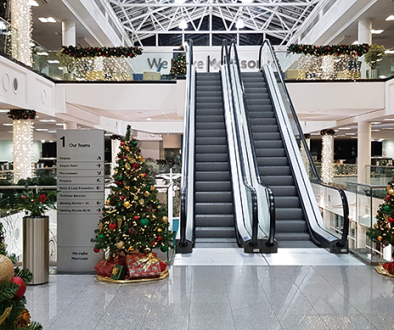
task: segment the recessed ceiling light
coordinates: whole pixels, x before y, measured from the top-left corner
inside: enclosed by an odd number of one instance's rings
[[[379,132],[381,130],[378,129],[376,130],[371,130],[371,132]]]
[[[52,140],[47,141],[50,143],[51,143],[55,142]]]
[[[388,54],[394,54],[394,50],[386,50],[385,53]]]
[[[8,133],[13,133],[13,131],[8,131]]]
[[[41,52],[38,52],[35,54],[43,56],[48,56],[50,55],[46,52],[45,51]]]
[[[149,117],[147,118],[145,119],[149,121],[153,120]]]
[[[350,127],[339,127],[338,130],[349,130],[353,128]]]
[[[394,128],[390,127],[386,127],[382,129],[386,130],[393,130]]]
[[[34,0],[29,0],[29,5],[32,6],[39,6],[39,4]]]
[[[358,40],[355,41],[351,44],[355,45],[359,44],[358,41]]]
[[[387,118],[389,119],[384,119],[384,121],[394,121],[394,119],[393,119]]]
[[[52,17],[44,18],[46,17],[40,17],[37,19],[44,23],[56,23],[56,20]]]
[[[7,126],[13,126],[13,124],[11,123],[5,123],[2,125]]]
[[[62,123],[56,123],[57,126],[64,126],[64,124]]]
[[[42,119],[38,121],[43,122],[47,122],[56,123],[56,120],[52,119]]]
[[[0,110],[0,113],[5,113],[9,112],[9,110]]]
[[[356,135],[356,133],[346,133],[346,135]]]
[[[52,130],[50,131],[47,132],[53,134],[56,133],[58,132],[56,130]]]
[[[378,30],[372,29],[371,32],[373,34],[382,34],[380,33],[384,32],[384,30],[380,30],[382,29]]]
[[[47,141],[45,140],[41,140],[42,143],[45,143]]]
[[[239,18],[236,24],[236,28],[241,29],[242,27],[243,29],[245,25],[243,19],[241,18]]]
[[[105,136],[112,136],[112,134],[110,133],[105,133]]]
[[[356,139],[359,137],[353,136],[352,136],[349,138]]]
[[[37,131],[42,131],[45,132],[43,131],[48,131],[48,129],[34,129]]]
[[[381,124],[381,122],[371,122],[372,126],[373,125]]]
[[[179,28],[181,29],[185,29],[189,26],[188,25],[185,19],[182,19],[179,24]]]
[[[48,60],[47,62],[50,64],[56,64],[61,63],[57,60]]]
[[[394,15],[391,15],[387,17],[386,20],[386,21],[390,21],[394,20]]]
[[[384,139],[379,139],[378,142],[380,142],[384,141]]]
[[[385,79],[387,77],[384,75],[380,75],[379,78],[381,79]]]

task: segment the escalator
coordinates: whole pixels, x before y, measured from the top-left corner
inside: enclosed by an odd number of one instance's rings
[[[195,247],[237,247],[234,225],[234,210],[230,168],[225,122],[221,80],[219,73],[196,73],[196,80],[195,139],[195,190],[194,194],[195,204]]]
[[[278,247],[317,247],[312,241],[308,228],[305,215],[301,205],[300,198],[286,152],[286,151],[277,121],[267,85],[262,72],[248,72],[242,74],[242,78],[244,86],[247,116],[249,120],[253,143],[258,164],[260,177],[263,184],[270,187],[273,191],[276,210],[276,238],[278,242]]]

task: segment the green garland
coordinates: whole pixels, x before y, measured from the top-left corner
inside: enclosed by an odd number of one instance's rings
[[[369,45],[365,43],[360,45],[328,45],[320,46],[301,44],[292,44],[288,47],[288,51],[295,54],[302,54],[315,56],[320,57],[318,56],[332,55],[337,56],[344,55],[361,56],[369,51]]]
[[[142,49],[137,47],[101,47],[103,48],[95,47],[91,47],[81,48],[77,47],[69,46],[68,47],[64,46],[61,52],[67,55],[75,58],[90,57],[125,57],[132,58],[142,54]]]
[[[36,111],[34,110],[19,110],[13,109],[15,110],[11,110],[7,113],[8,117],[14,120],[29,119],[35,119],[36,115]]]
[[[320,135],[335,135],[335,130],[331,129],[325,129],[327,130],[322,130],[320,133]]]

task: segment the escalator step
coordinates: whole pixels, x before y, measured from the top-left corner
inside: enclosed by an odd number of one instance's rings
[[[292,175],[286,175],[288,176],[283,175],[285,176],[264,176],[262,179],[263,184],[270,187],[279,186],[294,185],[294,181]]]
[[[276,217],[277,221],[282,220],[304,220],[304,214],[302,209],[300,208],[277,208],[276,211]]]
[[[195,237],[198,238],[235,238],[235,231],[234,227],[196,227],[195,230]]]
[[[249,111],[248,113],[248,117],[251,118],[274,118],[275,116],[273,112],[272,111],[272,107],[268,109],[264,110],[261,106],[256,106],[256,111]]]
[[[266,149],[273,148],[284,148],[284,146],[282,140],[261,140],[257,141],[254,141],[255,148],[258,149],[262,148]]]
[[[226,202],[230,203],[233,202],[233,199],[231,191],[219,192],[206,191],[202,192],[203,191],[197,191],[195,194],[195,202]]]
[[[306,233],[308,232],[308,228],[305,220],[277,220],[276,225],[276,229],[277,233]]]
[[[260,166],[259,168],[259,172],[262,173],[264,173],[264,176],[274,176],[291,175],[292,173],[290,167],[291,166]]]
[[[217,243],[225,244],[226,243],[237,243],[235,236],[233,237],[235,238],[197,238],[195,239],[195,243],[198,244],[208,243],[207,246]]]
[[[218,115],[204,116],[196,115],[196,123],[209,122],[223,122],[223,115],[219,116]]]
[[[309,233],[287,233],[277,232],[276,234],[276,238],[278,242],[285,241],[311,241]]]
[[[230,166],[228,161],[222,162],[215,162],[209,161],[211,162],[196,162],[195,165],[195,171],[201,172],[206,171],[230,171]]]
[[[196,135],[196,137],[226,137],[226,131],[223,129],[197,129],[195,133]]]
[[[262,123],[258,123],[252,122],[251,125],[252,130],[255,129],[259,129],[264,127],[268,125],[273,125],[277,126],[277,123],[276,118],[268,118]]]
[[[195,161],[198,162],[228,162],[228,154],[226,153],[196,153],[195,157]]]
[[[248,90],[248,91],[249,92],[245,93],[245,97],[249,105],[249,101],[254,100],[270,100],[270,98],[268,92],[263,93],[261,90],[257,93],[253,93]]]
[[[211,145],[213,144],[203,144],[201,145],[197,145],[195,146],[195,150],[196,154],[200,154],[221,153],[227,153],[228,151],[228,149],[227,144]]]
[[[196,123],[196,130],[199,129],[225,129],[225,125],[224,122],[211,122],[213,123],[205,122],[200,122]]]
[[[195,216],[195,226],[198,227],[213,227],[218,223],[219,223],[224,226],[229,227],[234,226],[234,215],[232,214],[200,214]]]
[[[281,140],[281,136],[279,132],[269,132],[267,133],[252,133],[254,141],[255,140]]]
[[[196,145],[223,145],[227,146],[227,141],[226,137],[196,137]]]
[[[280,166],[289,166],[287,157],[258,157],[257,160],[257,162],[259,166],[259,168],[265,166],[275,166],[273,167]],[[264,175],[264,173],[260,173],[260,175]]]
[[[247,103],[248,107],[251,106],[255,105],[262,106],[266,105],[267,106],[271,106],[271,100],[268,98],[264,99],[247,99]]]
[[[300,208],[301,206],[301,204],[298,196],[294,197],[288,196],[275,196],[274,199],[276,208],[286,208],[284,207],[293,208]]]
[[[224,191],[231,191],[231,183],[228,179],[228,181],[200,181],[196,180],[195,185],[195,190],[198,191],[217,191],[215,192]]]
[[[203,116],[213,116],[211,115],[219,116],[223,116],[223,109],[219,108],[205,109],[203,109],[199,108],[201,109],[196,109],[196,115]]]
[[[291,196],[298,196],[297,192],[296,187],[292,186],[288,187],[278,186],[274,186],[269,188],[273,189],[272,190],[274,195],[274,198],[278,197]]]
[[[220,90],[210,90],[200,91],[200,89],[199,88],[196,92],[196,97],[199,98],[215,98],[219,100],[222,100],[222,91]]]
[[[221,96],[220,98],[215,96],[197,96],[196,99],[197,108],[199,104],[203,104],[206,103],[213,105],[214,104],[219,104],[221,107],[223,104]]]
[[[215,82],[215,84],[212,84],[208,85],[204,82],[201,82],[196,85],[196,89],[198,89],[198,92],[211,91],[220,91],[220,95],[222,98],[222,88],[220,82],[219,83]]]
[[[233,204],[228,202],[227,204],[226,202],[220,203],[221,202],[213,203],[209,203],[197,202],[199,203],[195,203],[195,214],[233,214],[234,210],[233,208]]]
[[[275,148],[263,149],[259,148],[258,150],[256,147],[255,152],[256,150],[256,156],[259,157],[287,157],[286,152],[284,148],[273,149]]]
[[[195,180],[198,181],[230,181],[230,172],[228,171],[219,171],[221,172],[215,171],[205,171],[201,172],[197,171],[195,173]]]
[[[253,133],[266,132],[279,132],[279,129],[276,123],[273,125],[269,125],[268,123],[265,125],[252,125],[251,128]]]

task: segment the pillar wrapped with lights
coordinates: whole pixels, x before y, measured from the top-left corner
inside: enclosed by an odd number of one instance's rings
[[[310,168],[311,170],[309,159],[303,143],[301,143],[300,152],[301,150],[301,156],[307,172],[309,177],[310,174]],[[305,139],[307,147],[310,151],[310,134],[304,134]]]
[[[31,9],[30,0],[11,0],[11,20],[13,27],[15,27],[17,31],[17,48],[12,51],[16,54],[16,59],[29,66],[33,65],[32,64],[32,52],[31,48],[32,24],[32,13]]]
[[[14,180],[15,184],[21,179],[25,179],[33,176],[34,173],[33,168],[33,121],[35,118],[36,114],[34,110],[11,110],[8,114],[9,118],[13,119],[13,158]]]
[[[323,130],[320,133],[322,137],[322,169],[321,178],[324,183],[333,183],[334,169],[333,165],[334,155],[334,137],[335,131],[331,129]]]
[[[112,135],[111,138],[111,156],[112,154],[111,163],[111,176],[115,175],[114,170],[117,165],[118,156],[117,155],[119,150],[120,144],[122,137],[118,135]]]

